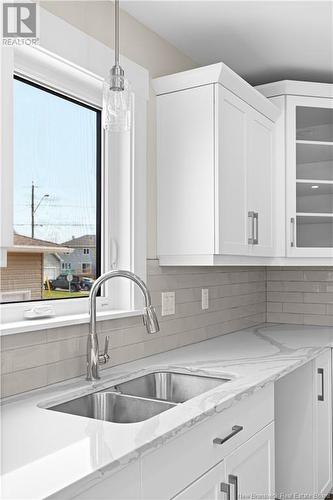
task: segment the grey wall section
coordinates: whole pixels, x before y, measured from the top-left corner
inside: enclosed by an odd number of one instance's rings
[[[159,316],[161,331],[155,335],[147,335],[140,316],[99,322],[100,343],[103,347],[105,335],[110,335],[110,352],[111,362],[107,367],[116,365],[214,337],[264,322],[266,315],[266,292],[265,278],[266,272],[264,268],[161,268],[156,260],[148,260],[148,284],[152,293],[152,299]],[[61,328],[5,336],[1,337],[1,365],[2,375],[1,382],[2,396],[12,395],[85,374],[87,325],[79,325]],[[161,318],[161,291],[176,291],[176,314]],[[201,306],[201,287],[208,287],[210,296],[210,309],[202,311]]]
[[[329,326],[333,326],[333,267],[324,267],[302,268],[267,268],[267,321],[271,322]]]

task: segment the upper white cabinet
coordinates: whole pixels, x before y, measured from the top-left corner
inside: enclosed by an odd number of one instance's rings
[[[215,197],[217,204],[215,208],[215,218],[217,225],[215,236],[214,254],[270,256],[274,254],[273,229],[273,188],[272,184],[273,174],[273,122],[251,107],[241,99],[220,85],[215,85],[215,101],[217,105],[217,119],[216,136],[214,140],[216,150],[215,189]],[[208,220],[202,220],[202,226],[207,225]]]
[[[281,126],[277,140],[280,144],[284,143],[285,155],[280,157],[280,167],[281,175],[285,168],[286,193],[285,228],[285,253],[288,257],[333,258],[333,85],[301,82],[286,81],[261,86],[257,88],[280,107],[284,115],[284,126]]]
[[[157,95],[157,157],[158,179],[158,254],[162,264],[207,264],[226,263],[234,257],[269,257],[274,255],[274,195],[273,190],[274,168],[274,124],[280,112],[275,106],[222,63],[156,79],[154,83]]]

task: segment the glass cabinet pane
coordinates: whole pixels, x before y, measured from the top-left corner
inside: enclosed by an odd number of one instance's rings
[[[296,225],[297,229],[296,234],[297,241],[296,243],[297,247],[320,248],[328,248],[333,247],[333,217],[307,216],[297,216],[296,221]]]
[[[333,109],[312,107],[306,107],[298,106],[296,109],[296,140],[318,141],[333,142]]]
[[[333,184],[327,184],[297,183],[296,190],[296,208],[297,212],[306,213],[333,213]]]
[[[327,144],[316,144],[298,143],[296,146],[296,179],[303,179],[333,180],[333,145]]]

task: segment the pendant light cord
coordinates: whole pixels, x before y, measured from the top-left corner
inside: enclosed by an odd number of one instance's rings
[[[115,18],[115,25],[114,23],[115,29],[115,66],[119,66],[119,0],[114,0],[115,6],[114,12]]]

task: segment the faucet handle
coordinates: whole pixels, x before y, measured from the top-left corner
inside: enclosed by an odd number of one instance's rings
[[[104,353],[103,354],[99,354],[99,364],[106,364],[110,358],[109,353],[108,355],[109,345],[109,336],[106,336],[105,341],[104,349]]]

